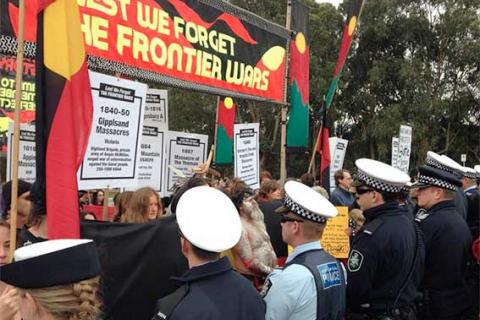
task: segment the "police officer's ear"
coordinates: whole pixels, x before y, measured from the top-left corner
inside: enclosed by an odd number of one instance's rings
[[[180,236],[181,247],[182,253],[186,256],[190,251],[190,246],[188,242],[185,238],[181,237]]]

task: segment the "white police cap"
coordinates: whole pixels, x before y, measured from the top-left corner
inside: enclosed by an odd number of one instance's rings
[[[338,211],[332,203],[331,203],[324,197],[313,189],[297,181],[289,181],[284,184],[285,196],[283,206],[277,209],[275,213],[284,213],[291,212],[307,220],[320,223],[325,223],[329,218],[334,217],[338,214]]]
[[[480,165],[475,165],[474,167],[474,171],[475,170],[477,174],[477,178],[480,178]]]
[[[427,157],[425,163],[428,166],[436,168],[447,172],[456,174],[460,174],[463,170],[462,166],[455,161],[449,157],[445,155],[440,155],[432,151],[428,151],[427,153]]]
[[[242,229],[239,214],[230,198],[222,192],[214,188],[207,186],[200,186],[187,190],[181,197],[177,205],[176,212],[177,221],[181,232],[186,239],[195,246],[201,249],[212,252],[221,252],[229,249],[236,245],[240,239]]]
[[[467,167],[463,167],[463,176],[472,179],[476,179],[476,178],[478,174],[473,168]]]
[[[355,161],[355,164],[358,169],[357,178],[354,185],[359,186],[363,184],[382,191],[394,193],[396,192],[400,192],[405,185],[410,181],[410,177],[404,172],[400,170],[382,162],[370,159],[363,158]]]

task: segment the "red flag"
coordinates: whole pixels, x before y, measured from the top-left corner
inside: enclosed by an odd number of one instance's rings
[[[80,27],[80,17],[77,2],[69,0],[44,1],[39,1],[39,8],[37,40],[36,130],[37,156],[37,184],[35,192],[38,199],[34,202],[35,210],[47,212],[48,239],[65,238],[79,238],[79,212],[77,179],[76,174],[84,155],[92,123],[93,107],[83,37]]]
[[[330,161],[331,163],[329,140],[329,128],[327,122],[327,115],[325,106],[323,106],[324,112],[322,122],[322,126],[318,136],[317,152],[320,156],[320,182],[323,187],[329,192],[330,188]]]

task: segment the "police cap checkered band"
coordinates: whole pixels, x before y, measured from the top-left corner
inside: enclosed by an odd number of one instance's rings
[[[364,182],[365,184],[378,190],[394,193],[399,192],[401,191],[403,186],[396,185],[385,182],[370,176],[363,172],[359,169],[358,172],[358,179]]]
[[[478,174],[473,168],[465,167],[463,168],[463,173],[462,175],[470,179],[476,179],[478,175]]]
[[[419,175],[417,180],[419,184],[429,185],[430,186],[436,186],[445,189],[456,191],[457,187],[454,185],[446,181],[436,178],[428,176],[423,175]]]
[[[451,168],[444,165],[435,159],[432,158],[427,156],[425,164],[431,167],[439,169],[450,173],[454,173],[454,170]]]
[[[435,186],[446,189],[454,191],[463,184],[456,175],[452,173],[446,172],[443,170],[424,165],[419,168],[419,173],[416,181],[412,187],[418,187]]]
[[[372,159],[363,158],[355,160],[355,164],[358,170],[357,176],[360,182],[373,188],[380,191],[392,193],[397,193],[409,182],[410,178],[406,173],[385,163]]]
[[[303,218],[307,220],[310,220],[319,223],[326,223],[327,219],[327,218],[311,212],[304,208],[294,201],[287,195],[285,195],[285,197],[283,205],[294,213]]]
[[[431,167],[436,168],[455,175],[460,176],[463,174],[463,167],[454,160],[449,157],[445,155],[440,155],[431,151],[427,151],[426,165]]]

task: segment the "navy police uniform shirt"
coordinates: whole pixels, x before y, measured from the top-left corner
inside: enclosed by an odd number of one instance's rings
[[[421,228],[425,240],[426,252],[425,271],[421,289],[428,291],[428,298],[430,305],[430,310],[434,316],[453,316],[461,314],[464,310],[468,309],[470,300],[466,277],[467,266],[471,258],[470,254],[472,239],[466,222],[459,215],[454,200],[447,200],[436,204],[427,210],[420,210],[417,214],[415,219]]]
[[[293,264],[284,269],[278,267],[268,276],[261,294],[266,302],[267,308],[265,319],[270,320],[311,320],[317,318],[317,290],[313,274],[304,265]],[[314,241],[297,246],[294,250],[288,257],[287,264],[302,253],[312,250],[321,249],[320,241]]]
[[[420,272],[423,266],[423,253],[416,249],[417,237],[414,224],[412,220],[405,211],[397,202],[389,202],[364,211],[366,222],[353,241],[347,265],[348,272],[347,305],[349,312],[363,312],[368,304],[372,309],[377,308],[381,309],[388,305],[392,306],[402,285],[403,285],[415,261],[417,261],[415,272]],[[414,276],[409,281],[398,301],[399,305],[411,305],[417,294],[415,279],[419,276]],[[414,260],[416,252],[418,259]]]
[[[185,283],[187,287],[186,293],[174,309],[170,316],[166,319],[176,320],[257,320],[264,319],[265,311],[265,304],[251,283],[247,279],[233,271],[227,258],[224,257],[218,260],[194,267],[188,271],[178,280]],[[169,299],[170,295],[158,301],[154,319],[165,319],[164,310],[161,310],[162,300]]]

